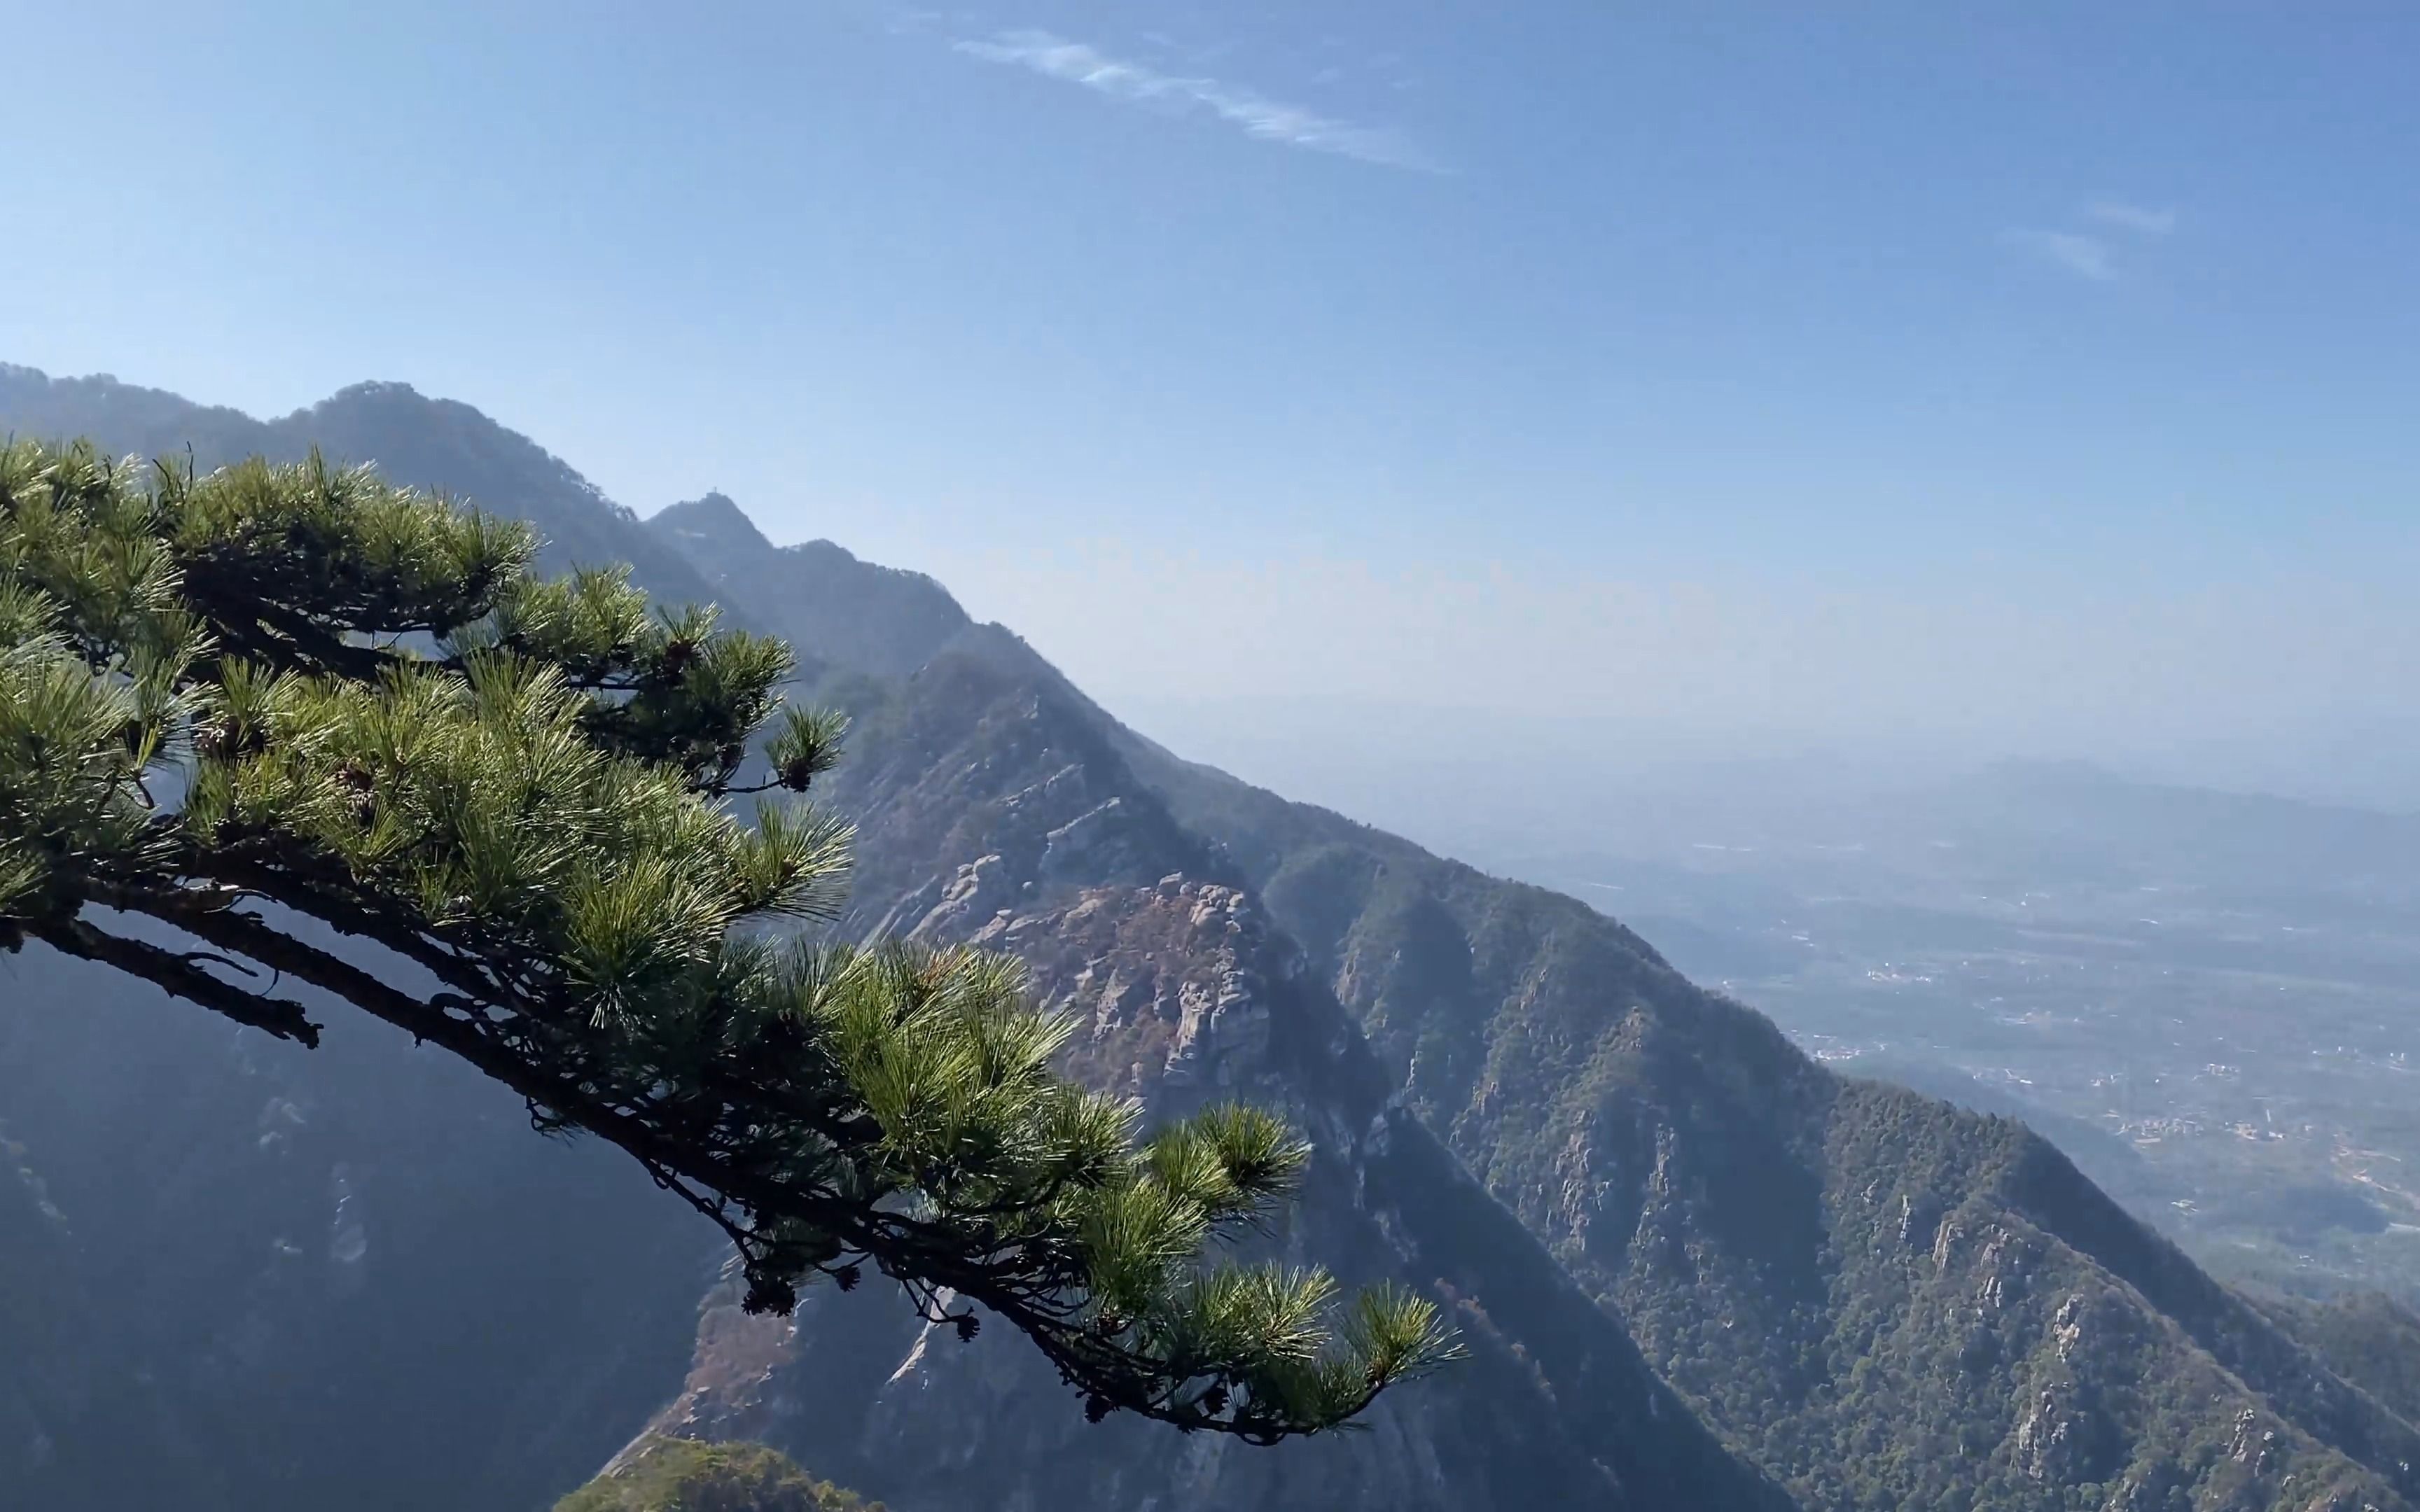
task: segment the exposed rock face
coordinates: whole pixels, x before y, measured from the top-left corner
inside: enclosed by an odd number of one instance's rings
[[[79,1342],[98,1322],[91,1300],[75,1271],[71,1234],[27,1160],[24,1148],[0,1134],[0,1253],[9,1262],[8,1285],[0,1293],[0,1485],[44,1490],[55,1487],[74,1468],[61,1461],[76,1455],[78,1427],[105,1395],[106,1377]],[[123,1413],[129,1433],[159,1423],[151,1413]]]
[[[892,1297],[815,1292],[793,1319],[746,1319],[728,1288],[709,1299],[687,1389],[655,1426],[668,1431],[767,1441],[897,1505],[931,1508],[1150,1506],[1179,1512],[1288,1507],[1357,1509],[1704,1505],[1784,1507],[1786,1501],[1737,1467],[1642,1366],[1621,1332],[1569,1286],[1417,1124],[1384,1107],[1384,1087],[1335,1005],[1305,981],[1246,895],[1172,876],[1153,887],[1089,889],[1053,909],[995,914],[966,937],[1026,956],[1045,1000],[1085,1025],[1067,1055],[1072,1073],[1144,1097],[1155,1118],[1175,1117],[1229,1095],[1283,1106],[1318,1147],[1302,1201],[1266,1242],[1282,1258],[1333,1265],[1352,1280],[1402,1277],[1448,1296],[1478,1356],[1441,1379],[1394,1393],[1371,1417],[1369,1431],[1261,1451],[1212,1435],[1179,1440],[1156,1426],[1120,1421],[1090,1427],[1031,1347],[1001,1329],[967,1344],[903,1315]]]
[[[860,906],[927,939],[969,941],[1020,955],[1044,1003],[1078,1020],[1065,1068],[1094,1085],[1142,1097],[1154,1120],[1236,1096],[1283,1110],[1317,1151],[1302,1196],[1265,1242],[1280,1257],[1328,1265],[1349,1282],[1397,1277],[1446,1298],[1476,1356],[1441,1378],[1391,1394],[1360,1432],[1264,1451],[1121,1420],[1089,1427],[1036,1353],[1006,1330],[986,1330],[970,1345],[919,1324],[887,1295],[814,1291],[793,1319],[745,1319],[727,1288],[707,1301],[690,1379],[659,1428],[765,1441],[891,1504],[950,1512],[979,1507],[1225,1509],[1786,1506],[1786,1500],[1730,1457],[1646,1369],[1616,1321],[1581,1294],[1418,1123],[1389,1104],[1387,1076],[1349,1019],[1247,890],[1190,870],[1220,864],[1170,819],[1076,706],[973,657],[945,657],[864,721],[874,750],[844,779],[838,801],[859,817],[869,888]],[[971,811],[988,816],[978,829],[941,820]],[[881,757],[904,747],[923,755],[913,764]]]

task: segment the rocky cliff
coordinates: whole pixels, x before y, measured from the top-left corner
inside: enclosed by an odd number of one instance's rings
[[[1154,1118],[1181,1116],[1214,1099],[1239,1097],[1283,1109],[1317,1149],[1301,1203],[1266,1242],[1279,1257],[1329,1265],[1349,1282],[1399,1278],[1446,1299],[1475,1350],[1464,1365],[1385,1400],[1365,1431],[1261,1452],[1209,1436],[1184,1443],[1140,1423],[1087,1426],[1021,1340],[986,1334],[970,1347],[902,1316],[883,1299],[817,1294],[794,1320],[747,1320],[722,1297],[706,1310],[688,1386],[657,1426],[674,1431],[764,1440],[893,1505],[922,1507],[1380,1508],[1787,1506],[1787,1499],[1735,1461],[1650,1372],[1622,1331],[1392,1098],[1389,1079],[1341,1007],[1249,892],[1218,879],[1223,863],[1174,823],[1094,725],[1089,712],[971,654],[949,654],[862,711],[863,744],[834,795],[861,824],[861,907],[898,933],[1008,949],[1027,961],[1042,1000],[1078,1021],[1066,1069],[1092,1083],[1142,1097]]]

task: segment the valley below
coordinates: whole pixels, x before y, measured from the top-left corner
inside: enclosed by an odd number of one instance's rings
[[[1692,977],[1758,1006],[1822,1063],[2026,1120],[2134,1211],[2219,1273],[2304,1294],[2375,1287],[2408,1299],[2420,1293],[2420,823],[2242,796],[2160,789],[2082,770],[2008,768],[1901,800],[1889,813],[1810,805],[1788,825],[1716,821],[1621,850],[1502,856],[1498,867],[1625,917]],[[2292,839],[2253,856],[2247,836],[2274,828]]]

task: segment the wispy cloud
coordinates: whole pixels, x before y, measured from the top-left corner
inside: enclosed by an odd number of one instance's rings
[[[958,52],[985,61],[1021,67],[1049,78],[1076,84],[1118,100],[1184,113],[1202,112],[1261,140],[1389,166],[1438,172],[1442,165],[1393,131],[1337,119],[1305,107],[1273,100],[1249,88],[1210,78],[1171,75],[1044,31],[1022,30],[953,43]]]
[[[2076,212],[2083,221],[2111,229],[2107,232],[2018,227],[2002,233],[2006,243],[2076,276],[2097,282],[2116,281],[2120,275],[2112,237],[2164,238],[2177,228],[2179,218],[2174,208],[2150,207],[2110,197],[2081,205]]]
[[[2005,234],[2008,241],[2073,274],[2095,281],[2112,281],[2118,276],[2106,242],[2096,237],[2077,233],[2027,228],[2012,230]]]
[[[2129,231],[2151,236],[2164,236],[2176,228],[2178,218],[2173,208],[2155,208],[2116,200],[2101,200],[2086,207],[2086,213],[2094,220]]]

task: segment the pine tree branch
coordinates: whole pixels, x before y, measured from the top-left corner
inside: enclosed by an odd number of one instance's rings
[[[106,933],[79,918],[57,922],[28,924],[27,933],[67,954],[105,964],[150,981],[173,995],[209,1008],[241,1024],[316,1049],[321,1026],[308,1020],[301,1005],[248,991],[202,970],[192,955]]]
[[[721,1229],[741,1252],[752,1308],[787,1308],[816,1273],[851,1286],[862,1260],[900,1284],[923,1317],[972,1332],[974,1305],[1016,1325],[1084,1396],[1089,1418],[1117,1410],[1264,1443],[1335,1426],[1431,1346],[1366,1312],[1314,1361],[1297,1316],[1326,1287],[1175,1273],[1242,1220],[1219,1191],[1157,1189],[1159,1149],[1134,1150],[1125,1112],[1065,1086],[1035,1089],[1047,1056],[1011,973],[980,961],[852,953],[832,978],[816,952],[795,962],[731,931],[790,907],[787,884],[833,863],[793,827],[747,840],[720,808],[792,664],[780,643],[714,632],[711,610],[655,615],[620,572],[544,583],[528,574],[529,539],[320,463],[167,479],[147,498],[87,450],[0,449],[0,532],[9,644],[38,642],[24,669],[0,658],[29,737],[0,752],[0,784],[51,781],[48,751],[146,754],[156,726],[115,687],[196,711],[192,784],[167,815],[113,787],[41,830],[41,865],[10,872],[0,943],[27,933],[285,1039],[318,1042],[302,1005],[237,985],[230,972],[289,975],[445,1051],[520,1096],[541,1132],[585,1132],[616,1146]],[[779,785],[802,790],[836,749],[837,724],[797,715],[768,752]],[[112,934],[84,904],[152,918],[181,933],[183,946]],[[393,631],[446,635],[493,613],[492,629],[417,656]],[[414,836],[392,828],[420,802],[456,814]],[[0,814],[10,845],[34,833],[18,803]],[[1220,1150],[1236,1193],[1262,1165]],[[85,678],[48,650],[53,632],[85,662]],[[94,565],[104,560],[141,567],[124,581]]]
[[[413,962],[454,991],[477,1000],[504,999],[504,1007],[520,1008],[517,985],[486,963],[489,958],[460,950],[377,908],[360,896],[349,874],[318,856],[292,854],[266,838],[206,851],[197,848],[179,862],[190,873],[235,883],[253,895],[311,918],[339,933],[365,939]]]
[[[215,575],[189,570],[187,587],[235,649],[269,666],[371,679],[396,658],[377,647],[353,644],[297,610],[209,581]],[[232,600],[232,608],[211,602],[221,594]]]
[[[748,1258],[765,1255],[773,1230],[787,1221],[813,1225],[915,1294],[952,1290],[1023,1331],[1065,1380],[1119,1409],[1165,1423],[1233,1432],[1249,1442],[1274,1443],[1294,1431],[1211,1421],[1184,1405],[1163,1365],[1085,1326],[1079,1309],[1058,1296],[1068,1282],[1019,1242],[970,1255],[965,1233],[795,1181],[769,1168],[779,1150],[761,1150],[753,1160],[727,1148],[710,1132],[738,1108],[725,1103],[709,1117],[668,1127],[675,1114],[659,1105],[624,1106],[588,1090],[495,1034],[496,1022],[454,997],[423,1000],[332,954],[289,936],[256,915],[227,907],[198,908],[173,896],[125,892],[121,905],[185,931],[203,941],[337,995],[383,1021],[457,1056],[568,1126],[594,1134],[632,1155],[659,1182],[718,1225]],[[226,1016],[315,1046],[318,1034],[298,1005],[248,993],[198,969],[189,955],[101,932],[76,921],[34,932],[64,950],[131,972]],[[747,1212],[744,1222],[730,1216],[732,1201]]]
[[[655,1169],[694,1176],[762,1211],[827,1225],[856,1216],[855,1205],[780,1185],[713,1160],[696,1161],[707,1168],[694,1171],[689,1147],[657,1130],[632,1112],[582,1090],[573,1082],[546,1074],[525,1056],[494,1037],[490,1019],[448,1009],[460,999],[422,1000],[356,966],[278,930],[258,916],[232,909],[197,912],[130,899],[130,906],[217,946],[338,995],[381,1020],[456,1055],[527,1100],[557,1112],[573,1124],[615,1143]],[[173,951],[154,953],[176,961]]]
[[[162,901],[140,910],[208,942],[339,995],[376,1017],[458,1056],[525,1099],[631,1154],[662,1184],[712,1220],[749,1256],[762,1251],[769,1229],[782,1221],[811,1223],[911,1290],[950,1289],[1026,1332],[1064,1379],[1143,1417],[1194,1427],[1218,1427],[1176,1405],[1172,1391],[1141,1386],[1165,1380],[1157,1364],[1083,1328],[1071,1308],[1052,1304],[1057,1278],[1036,1273],[1032,1257],[1016,1246],[981,1258],[967,1256],[962,1234],[796,1183],[716,1152],[713,1140],[664,1129],[644,1112],[617,1106],[542,1070],[523,1053],[493,1038],[486,1022],[412,996],[340,959],[278,931],[258,916],[232,909],[194,911]],[[245,1023],[255,999],[156,948],[105,936],[109,948],[144,952],[137,964],[90,949],[76,951],[135,972]],[[740,1202],[753,1221],[732,1221],[724,1198]]]

